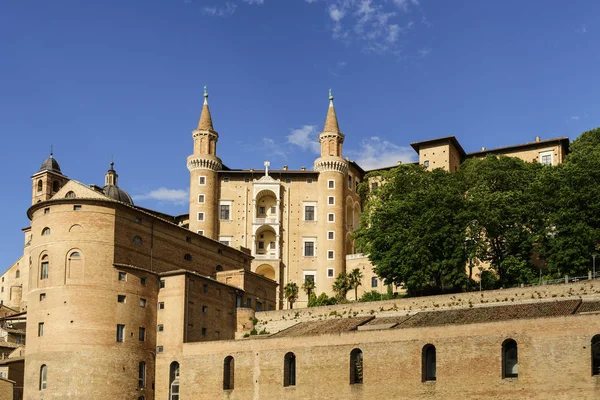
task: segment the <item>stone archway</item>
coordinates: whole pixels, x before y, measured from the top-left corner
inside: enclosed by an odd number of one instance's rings
[[[261,264],[263,265],[259,265],[256,269],[256,273],[265,277],[272,280],[276,280],[276,275],[275,270],[271,265],[265,264]]]

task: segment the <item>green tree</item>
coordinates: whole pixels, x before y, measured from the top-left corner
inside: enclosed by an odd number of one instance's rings
[[[288,282],[284,288],[284,296],[288,301],[290,305],[290,309],[293,309],[293,303],[297,300],[299,291],[298,288],[297,284],[293,282]]]
[[[536,221],[543,219],[533,190],[534,184],[543,166],[538,163],[527,163],[517,158],[502,156],[498,157],[490,155],[482,159],[470,159],[465,162],[457,176],[463,186],[465,195],[469,237],[474,241],[474,254],[480,261],[488,261],[498,276],[500,284],[504,286],[534,281],[536,274],[531,261],[531,257],[535,241]]]
[[[355,294],[355,300],[358,300],[357,291],[358,293],[358,287],[362,285],[362,281],[363,275],[359,268],[355,268],[347,275],[349,288],[354,290]]]
[[[310,299],[311,294],[313,294],[315,287],[315,283],[313,279],[306,279],[303,284],[302,287],[302,288]]]
[[[466,265],[466,227],[465,196],[457,174],[449,173],[439,169],[429,172],[420,165],[403,165],[383,173],[382,178],[386,183],[369,196],[356,237],[359,245],[367,255],[375,267],[374,271],[388,284],[405,285],[411,295],[432,291],[439,292],[455,288],[462,288],[467,284]]]
[[[345,299],[347,293],[350,289],[350,285],[349,280],[347,274],[342,272],[337,277],[333,285],[333,290],[336,294],[336,298],[339,300]]]
[[[572,276],[585,275],[591,266],[591,255],[599,250],[600,236],[600,127],[583,133],[571,143],[565,163],[544,172],[538,184],[538,193],[543,202],[543,206],[548,216],[545,230],[540,231],[539,243],[545,254],[550,274],[556,276],[567,274]]]
[[[323,292],[322,294],[317,297],[313,292],[309,297],[308,307],[313,307],[324,306],[333,305],[337,303],[336,299],[333,297],[330,298],[327,294]]]

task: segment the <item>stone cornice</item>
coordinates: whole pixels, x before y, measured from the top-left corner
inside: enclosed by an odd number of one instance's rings
[[[192,135],[194,139],[198,138],[203,136],[211,138],[217,141],[219,137],[217,132],[212,130],[197,130],[199,129],[192,131]]]
[[[324,172],[338,172],[344,174],[348,172],[348,162],[345,160],[340,158],[338,159],[326,159],[320,158],[315,161],[314,166],[314,170],[319,173]]]
[[[203,158],[197,157],[199,158],[194,158],[188,159],[187,163],[187,167],[190,172],[194,170],[199,170],[201,169],[217,171],[222,169],[222,161],[218,158],[210,159],[212,158]]]
[[[345,135],[343,133],[339,132],[322,132],[319,136],[319,143],[323,140],[331,138],[338,139],[340,143],[344,142]]]

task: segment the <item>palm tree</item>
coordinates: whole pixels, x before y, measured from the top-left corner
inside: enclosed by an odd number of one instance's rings
[[[333,290],[336,294],[336,297],[340,300],[345,299],[347,293],[350,289],[349,279],[347,274],[342,272],[338,276],[335,281],[333,285]]]
[[[361,279],[362,281],[363,276],[362,272],[357,268],[354,268],[348,275],[348,277],[349,287],[355,291],[355,300],[357,300],[357,290],[358,286],[362,285]]]
[[[315,288],[315,283],[313,279],[306,279],[304,282],[303,286],[302,284],[302,289],[306,292],[309,299]]]
[[[284,296],[288,301],[290,305],[290,309],[293,309],[293,303],[297,300],[298,296],[298,287],[296,283],[290,282],[284,287],[283,291],[284,295]]]

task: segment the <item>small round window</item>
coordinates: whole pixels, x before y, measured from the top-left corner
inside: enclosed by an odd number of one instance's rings
[[[133,243],[137,245],[142,245],[143,241],[142,241],[141,237],[137,236],[134,236],[133,239]]]

